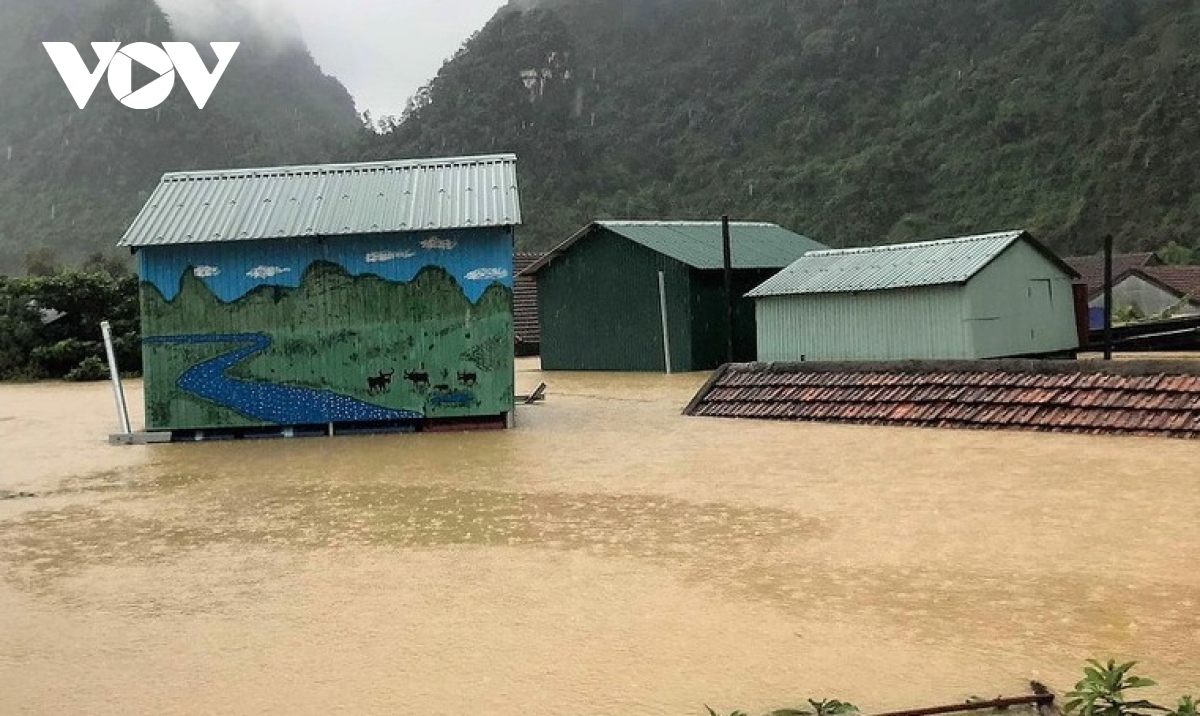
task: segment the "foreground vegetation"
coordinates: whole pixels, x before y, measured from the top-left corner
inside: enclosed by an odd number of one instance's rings
[[[1065,694],[1066,701],[1060,706],[1065,716],[1200,716],[1195,699],[1190,695],[1180,696],[1174,707],[1168,707],[1143,699],[1135,698],[1129,693],[1133,690],[1157,685],[1153,680],[1132,674],[1136,662],[1118,663],[1112,659],[1105,663],[1090,659],[1084,669],[1084,677],[1077,682],[1073,690]],[[829,699],[817,700],[809,699],[807,707],[778,709],[769,712],[764,716],[857,716],[860,712],[857,706],[850,703]],[[745,711],[735,710],[728,716],[749,716]],[[707,716],[721,716],[718,712],[706,706]]]

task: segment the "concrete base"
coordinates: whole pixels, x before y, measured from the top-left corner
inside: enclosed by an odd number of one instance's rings
[[[513,425],[513,412],[502,415],[459,419],[442,419],[373,423],[340,423],[321,425],[287,426],[268,426],[248,428],[234,428],[149,431],[109,435],[109,443],[113,445],[138,445],[172,443],[264,439],[330,437],[339,436],[430,432],[458,432],[480,430],[504,429]]]
[[[168,443],[172,442],[172,433],[168,432],[139,432],[141,433],[118,434],[113,434],[109,436],[109,443],[112,445],[135,445],[158,444]]]

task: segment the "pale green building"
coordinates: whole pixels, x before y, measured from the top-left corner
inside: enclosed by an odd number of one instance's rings
[[[759,360],[764,362],[968,359],[1028,356],[1072,356],[1080,347],[1079,311],[1072,283],[1079,274],[1024,230],[926,242],[809,252],[747,295],[755,301]]]

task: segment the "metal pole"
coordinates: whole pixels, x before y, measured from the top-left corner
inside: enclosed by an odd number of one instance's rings
[[[1104,284],[1105,288],[1104,309],[1104,357],[1105,361],[1111,361],[1113,356],[1112,329],[1113,305],[1113,238],[1111,234],[1106,234],[1104,241]]]
[[[734,299],[732,287],[732,270],[731,241],[728,215],[722,215],[723,256],[724,286],[726,304],[727,359],[727,363],[734,363]]]
[[[108,321],[101,321],[101,328],[106,351],[110,374],[119,421],[122,429],[122,434],[127,435],[132,433],[119,372],[116,360],[110,325]]]
[[[665,288],[665,275],[663,271],[659,271],[658,276],[660,300],[660,307],[664,355],[666,373],[672,373],[668,320],[667,313],[667,302]]]

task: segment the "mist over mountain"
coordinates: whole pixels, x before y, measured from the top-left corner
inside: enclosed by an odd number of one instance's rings
[[[775,221],[832,245],[857,245],[1025,227],[1063,253],[1092,252],[1111,231],[1122,250],[1157,249],[1172,242],[1200,249],[1200,3],[1190,0],[514,0],[498,11],[380,133],[364,131],[346,88],[319,68],[275,0],[33,0],[3,0],[0,14],[0,273],[20,270],[28,253],[48,247],[69,262],[114,245],[164,171],[504,152],[517,152],[526,225],[517,232],[521,249],[547,248],[593,218],[717,218]],[[244,41],[205,109],[198,111],[181,82],[159,110],[132,111],[115,102],[103,80],[85,111],[76,108],[40,42],[175,39]]]
[[[1025,226],[1066,254],[1094,250],[1110,230],[1122,249],[1157,248],[1174,241],[1196,247],[1200,234],[1200,5],[1192,0],[709,0],[544,0],[511,3],[467,43],[366,154],[430,155],[515,150],[521,161],[522,190],[528,224],[519,236],[527,247],[547,247],[593,217],[711,219],[726,211],[737,218],[777,221],[835,246],[936,237]]]
[[[264,27],[238,5],[229,3],[226,13],[209,18],[224,21],[222,27],[196,25],[178,33],[162,9],[151,0],[5,0],[0,5],[0,159],[0,273],[20,271],[30,251],[73,263],[94,252],[115,253],[114,245],[166,171],[331,161],[343,155],[345,143],[361,127],[350,95],[337,80],[322,73],[300,40]],[[211,70],[216,60],[206,42],[213,40],[243,42],[205,108],[199,111],[181,80],[176,82],[172,96],[155,110],[131,110],[118,103],[102,78],[85,109],[78,109],[41,44],[45,41],[73,41],[90,69],[97,61],[88,43],[98,41],[138,42],[194,41]],[[219,37],[203,36],[219,30]]]

